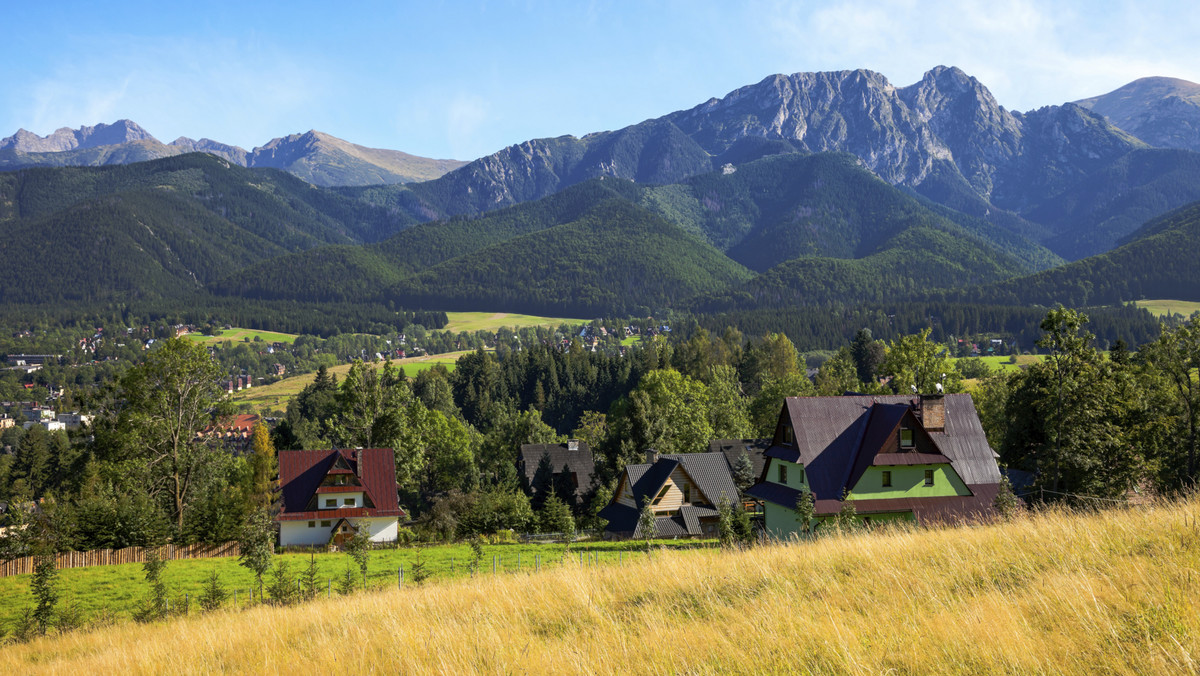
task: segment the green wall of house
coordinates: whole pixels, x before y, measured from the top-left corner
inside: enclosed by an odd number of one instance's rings
[[[769,458],[766,474],[766,480],[771,483],[782,484],[794,489],[801,490],[807,490],[808,486],[805,475],[803,465],[785,461],[775,458]],[[779,482],[779,469],[781,466],[786,468],[786,482]]]
[[[796,538],[803,530],[794,509],[768,502],[764,506],[764,526],[772,537],[783,540]],[[864,522],[867,518],[871,524],[881,524],[889,522],[901,521],[910,522],[916,520],[911,511],[873,514],[863,514],[858,517],[859,522]],[[819,530],[828,519],[819,517],[813,519],[810,527],[814,530]]]
[[[901,498],[944,497],[971,494],[964,482],[949,464],[918,465],[882,467],[873,466],[868,468],[852,490],[853,497],[858,500]],[[933,470],[934,481],[932,486],[925,486],[925,470]],[[891,472],[891,487],[883,487],[883,474],[886,470]]]

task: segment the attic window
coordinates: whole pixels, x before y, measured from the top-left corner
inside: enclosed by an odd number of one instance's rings
[[[651,504],[656,507],[663,499],[670,490],[670,483],[664,485]]]
[[[794,432],[793,428],[789,425],[784,427],[783,438],[783,443],[787,445],[794,445]]]
[[[891,471],[885,470],[882,473],[882,479],[881,483],[882,487],[892,487],[892,480]]]
[[[909,428],[901,428],[900,433],[900,447],[903,449],[913,448],[914,444],[913,430]]]
[[[926,469],[924,473],[924,485],[927,487],[934,486],[934,470],[930,469]]]
[[[691,488],[690,484],[685,484],[682,488],[683,496],[683,503],[691,503]]]

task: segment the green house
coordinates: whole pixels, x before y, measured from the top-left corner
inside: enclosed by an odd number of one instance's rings
[[[765,528],[773,536],[783,538],[804,530],[795,508],[802,494],[811,492],[814,503],[813,529],[842,510],[845,495],[852,499],[859,519],[867,524],[898,520],[927,523],[991,518],[994,514],[993,504],[1001,479],[994,451],[989,447],[970,394],[949,395],[802,397],[785,399],[759,481],[747,492],[764,503]]]

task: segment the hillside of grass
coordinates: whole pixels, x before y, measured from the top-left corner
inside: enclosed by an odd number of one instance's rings
[[[1189,317],[1194,313],[1200,311],[1200,301],[1187,301],[1159,299],[1157,300],[1139,300],[1134,303],[1137,307],[1145,309],[1158,318],[1177,314],[1185,318]]]
[[[712,550],[661,552],[615,565],[581,565],[574,560],[552,570],[461,579],[286,607],[259,607],[141,625],[127,623],[9,646],[0,654],[0,671],[7,673],[150,673],[237,670],[271,672],[357,671],[399,673],[708,673],[968,674],[995,673],[1115,674],[1193,674],[1200,655],[1200,499],[1089,513],[1048,512],[997,525],[929,530],[876,531],[735,552]]]

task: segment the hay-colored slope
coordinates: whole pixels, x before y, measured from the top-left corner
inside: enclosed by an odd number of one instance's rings
[[[1157,317],[1162,317],[1174,314],[1179,314],[1185,317],[1189,317],[1194,313],[1200,310],[1200,302],[1176,300],[1141,300],[1134,302],[1136,306],[1147,310]]]
[[[8,647],[0,655],[0,672],[141,673],[234,671],[308,673],[830,673],[959,674],[1012,673],[1122,674],[1195,673],[1200,646],[1200,499],[1184,503],[1086,516],[1055,513],[1000,526],[853,536],[732,554],[713,551],[671,552],[628,565],[581,569],[572,565],[540,574],[491,577],[313,603],[293,608],[262,608],[145,626],[130,624]]]
[[[541,326],[555,328],[565,323],[573,326],[587,322],[586,320],[535,316],[515,313],[495,312],[462,312],[447,312],[449,323],[442,329],[453,333],[483,331],[495,331],[503,327],[507,327],[515,330],[520,328]]]

